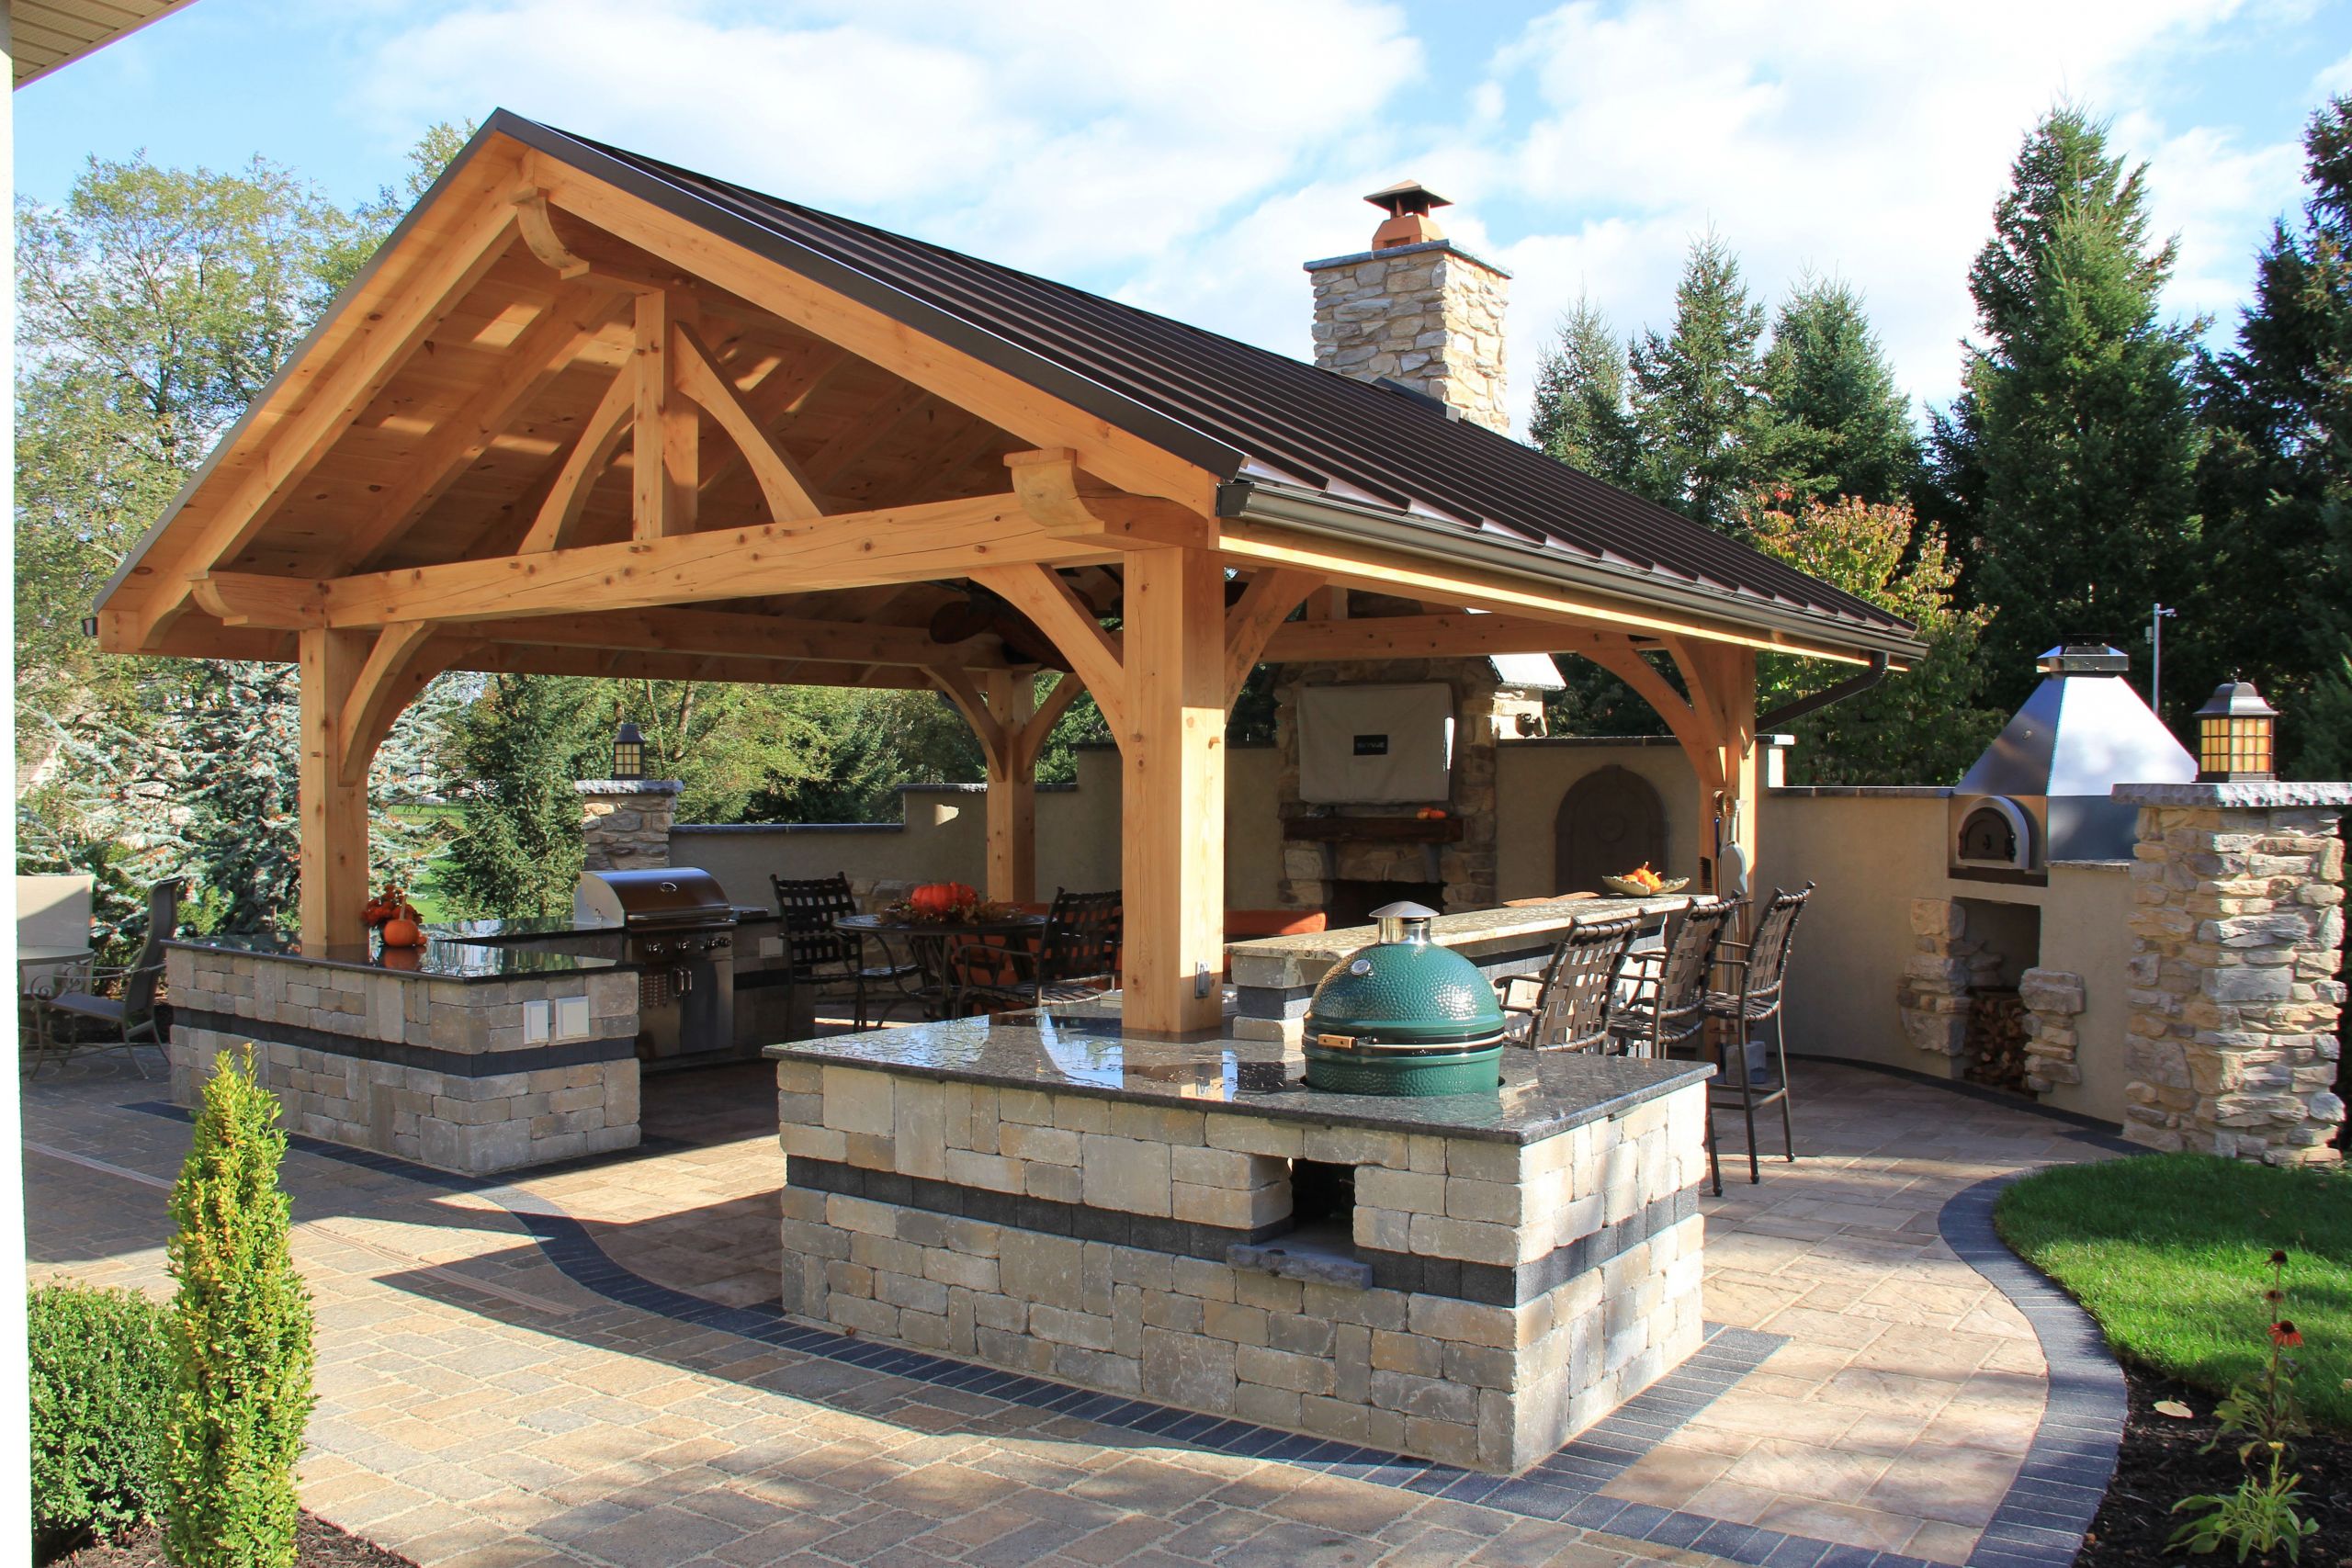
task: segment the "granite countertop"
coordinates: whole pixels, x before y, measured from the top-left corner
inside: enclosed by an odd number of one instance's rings
[[[333,945],[314,950],[295,938],[274,934],[222,934],[169,942],[166,946],[290,959],[314,964],[434,980],[488,981],[611,970],[623,966],[612,959],[547,952],[445,934],[451,928],[431,927],[424,948],[398,950],[390,962],[370,943]]]
[[[1693,900],[1688,891],[1649,897],[1579,897],[1442,915],[1431,922],[1430,937],[1437,945],[1461,949],[1555,939],[1573,922],[1599,920],[1636,914],[1660,916],[1679,911]],[[1236,981],[1246,985],[1295,987],[1313,985],[1335,963],[1376,940],[1376,927],[1365,925],[1295,935],[1236,942],[1226,946]]]
[[[888,1071],[895,1075],[1153,1103],[1185,1110],[1227,1110],[1276,1120],[1333,1123],[1517,1144],[1536,1142],[1704,1079],[1713,1070],[1704,1064],[1504,1049],[1499,1089],[1481,1094],[1418,1098],[1349,1095],[1306,1089],[1302,1057],[1275,1042],[1226,1038],[1183,1042],[1123,1038],[1114,998],[1108,1004],[944,1021],[773,1045],[763,1053],[773,1059]]]

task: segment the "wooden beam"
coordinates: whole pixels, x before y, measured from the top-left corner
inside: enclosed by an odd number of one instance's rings
[[[601,333],[612,315],[609,297],[581,291],[561,293],[511,344],[501,374],[479,389],[460,409],[442,419],[405,459],[403,477],[378,497],[375,512],[347,540],[341,558],[346,570],[364,569],[427,513],[452,482],[476,463],[512,423]]]
[[[775,522],[791,522],[823,514],[824,511],[807,475],[765,433],[732,383],[718,370],[707,347],[690,323],[681,322],[676,325],[673,370],[678,389],[708,412],[729,436],[754,475]]]
[[[340,784],[365,788],[374,755],[401,712],[445,666],[430,658],[428,648],[435,629],[430,622],[413,621],[389,625],[379,633],[344,705],[338,734],[341,750],[338,764]]]
[[[1251,579],[1240,600],[1227,611],[1225,626],[1227,705],[1229,708],[1262,656],[1272,635],[1319,584],[1309,575],[1277,569],[1259,572]]]
[[[1125,735],[1126,671],[1120,640],[1103,629],[1092,610],[1079,600],[1056,571],[1041,565],[981,570],[969,574],[978,582],[1001,595],[1029,617],[1072,663],[1076,674],[1093,694],[1115,738]]]
[[[1224,736],[1227,707],[1223,572],[1215,555],[1205,551],[1172,548],[1135,552],[1127,559],[1125,612],[1127,686],[1120,728],[1125,784],[1122,834],[1125,981],[1123,1024],[1130,1031],[1164,1035],[1212,1031],[1220,1025],[1224,891]]]
[[[513,209],[484,202],[440,240],[413,236],[409,244],[425,246],[401,283],[366,309],[364,322],[333,355],[334,368],[315,388],[311,399],[275,427],[264,447],[246,460],[245,472],[178,555],[184,571],[203,571],[241,553],[382,389],[504,253],[516,232]]]
[[[1084,468],[1133,494],[1168,497],[1203,516],[1213,515],[1218,475],[1176,458],[1138,436],[958,349],[920,333],[875,308],[820,284],[635,195],[554,159],[528,153],[525,176],[547,189],[552,202],[629,243],[659,254],[811,333],[826,339],[1038,446],[1068,446],[1079,452]]]
[[[1074,450],[1057,448],[1011,453],[1003,459],[1023,504],[1048,533],[1124,549],[1169,546],[1216,548],[1217,529],[1212,519],[1164,500],[1124,495],[1081,475]]]
[[[465,635],[497,642],[795,660],[835,660],[899,667],[981,669],[1004,666],[1002,652],[993,639],[978,638],[952,644],[938,643],[925,629],[878,626],[864,622],[808,619],[679,608],[519,617],[511,621],[465,622]]]
[[[210,603],[245,625],[372,626],[403,619],[468,620],[579,612],[586,605],[613,611],[971,575],[1001,567],[1089,558],[1038,529],[1006,494],[838,515],[795,524],[706,530],[684,537],[592,546],[315,581],[218,573],[204,581]]]
[[[637,389],[632,367],[624,367],[608,386],[602,400],[575,435],[568,451],[556,468],[554,479],[517,554],[545,553],[561,549],[579,517],[594,482],[611,458],[620,441],[630,434],[637,407]]]
[[[468,626],[446,626],[443,641],[458,650],[447,654],[447,667],[457,670],[779,686],[797,685],[929,690],[932,683],[919,670],[834,661],[789,661],[717,656],[552,647],[482,641],[470,637]]]
[[[1467,563],[1450,564],[1387,547],[1351,542],[1343,545],[1269,524],[1223,521],[1219,546],[1230,566],[1289,567],[1324,577],[1337,584],[1395,596],[1431,599],[1521,617],[1554,618],[1598,630],[1648,637],[1680,634],[1701,639],[1857,664],[1868,663],[1868,657],[1853,648],[1792,634],[1690,617],[1562,588],[1556,589]]]
[[[299,918],[300,941],[314,956],[332,947],[356,947],[365,942],[364,906],[368,891],[368,824],[365,782],[351,784],[343,776],[342,761],[345,750],[345,713],[369,653],[370,640],[365,633],[314,627],[300,636],[299,727]]]
[[[1518,616],[1461,613],[1428,615],[1363,617],[1335,620],[1304,620],[1275,626],[1261,657],[1267,661],[1284,662],[1395,658],[1468,657],[1496,654],[1580,651],[1611,635],[1561,622]]]
[[[634,301],[634,342],[630,373],[634,379],[632,538],[642,542],[694,533],[699,493],[699,417],[692,402],[678,394],[671,371],[672,325],[691,309],[662,292],[639,293]]]

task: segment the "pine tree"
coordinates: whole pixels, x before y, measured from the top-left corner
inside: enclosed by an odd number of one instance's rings
[[[1678,291],[1675,321],[1670,334],[1645,332],[1631,349],[1632,412],[1640,455],[1631,488],[1721,532],[1737,532],[1749,484],[1755,476],[1748,439],[1763,409],[1758,344],[1766,324],[1763,309],[1749,297],[1736,259],[1723,240],[1711,234],[1692,245]]]
[[[188,1155],[168,1201],[175,1231],[167,1245],[168,1269],[178,1286],[172,1308],[172,1335],[177,1369],[164,1464],[169,1553],[183,1568],[292,1568],[298,1513],[294,1472],[314,1397],[311,1300],[290,1257],[290,1205],[277,1179],[287,1139],[276,1127],[278,1104],[253,1077],[251,1046],[220,1055],[204,1089]]]
[[[2305,136],[2310,195],[2300,233],[2279,222],[2259,257],[2254,301],[2243,312],[2234,349],[2201,366],[2199,402],[2213,438],[2199,474],[2208,550],[2189,636],[2184,638],[2183,694],[2195,697],[2233,673],[2256,681],[2276,705],[2306,720],[2282,733],[2303,775],[2342,778],[2352,764],[2352,734],[2331,734],[2334,721],[2352,718],[2352,692],[2344,689],[2352,647],[2352,97],[2337,97],[2313,114]]]
[[[2067,635],[2127,636],[2158,598],[2177,602],[2188,581],[2198,526],[2192,479],[2199,445],[2184,376],[2191,330],[2158,321],[2158,295],[2172,268],[2174,246],[2149,243],[2144,172],[2107,152],[2105,129],[2071,107],[2052,112],[2029,137],[1996,214],[1996,231],[1970,273],[1982,339],[1965,371],[1966,402],[1942,428],[1947,474],[1968,474],[1975,486],[1973,592],[1995,615],[1985,643],[1997,698],[2014,702],[2033,682],[2033,656]]]
[[[1636,438],[1627,402],[1627,349],[1592,302],[1581,299],[1561,321],[1554,343],[1539,359],[1535,397],[1529,427],[1531,443],[1549,456],[1610,483],[1629,487],[1637,478]]]
[[[1847,496],[1883,505],[1908,500],[1919,477],[1920,452],[1908,405],[1856,291],[1841,281],[1804,279],[1779,310],[1763,362],[1762,385],[1770,408],[1758,466],[1768,470],[1776,486],[1805,496]]]
[[[460,779],[455,789],[462,802],[462,827],[435,867],[436,886],[453,913],[465,917],[557,915],[569,909],[583,855],[579,796],[572,786],[595,741],[582,682],[561,677],[497,674],[451,721],[450,752]]]

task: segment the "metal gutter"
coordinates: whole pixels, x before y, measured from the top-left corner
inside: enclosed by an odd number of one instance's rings
[[[1351,543],[1371,544],[1442,564],[1468,563],[1513,575],[1538,586],[1576,588],[1598,592],[1633,604],[1801,635],[1813,642],[1851,646],[1883,670],[1890,660],[1921,656],[1926,648],[1904,629],[1875,627],[1696,583],[1662,583],[1652,574],[1603,562],[1570,560],[1544,547],[1486,536],[1436,532],[1430,524],[1391,510],[1261,481],[1236,480],[1218,487],[1217,515],[1233,521],[1263,523]]]
[[[1794,719],[1823,709],[1865,692],[1880,683],[1889,672],[1889,659],[1884,653],[1873,653],[1870,668],[1862,673],[1806,696],[1799,698],[1758,716],[1754,727],[1759,734],[1771,731]]]

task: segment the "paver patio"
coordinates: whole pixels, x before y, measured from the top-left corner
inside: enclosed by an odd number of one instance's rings
[[[1385,1564],[1705,1562],[1708,1548],[1776,1564],[2030,1561],[2037,1512],[2086,1489],[2041,1479],[2049,1465],[2103,1463],[2098,1419],[2076,1419],[2073,1371],[2057,1405],[2037,1327],[2065,1339],[2071,1308],[2037,1303],[2015,1263],[1975,1255],[1987,1182],[2044,1163],[2105,1156],[2102,1142],[2048,1118],[1885,1074],[1811,1062],[1799,1068],[1800,1164],[1768,1163],[1758,1188],[1726,1149],[1726,1197],[1709,1201],[1707,1315],[1732,1328],[1678,1386],[1563,1456],[1561,1472],[1506,1486],[1487,1476],[1389,1484],[1378,1467],[1264,1457],[1153,1434],[1131,1409],[1095,1421],[942,1383],[919,1370],[861,1367],[737,1331],[776,1294],[778,1153],[766,1069],[752,1066],[659,1081],[647,1094],[649,1146],[633,1156],[499,1185],[468,1182],[304,1145],[288,1159],[300,1261],[319,1302],[321,1400],[301,1478],[308,1506],[427,1564]],[[187,1122],[160,1105],[161,1085],[95,1066],[27,1086],[28,1211],[33,1273],[163,1289],[164,1191],[187,1146]],[[1561,1486],[1579,1487],[1566,1519],[1530,1515]],[[2024,1312],[1978,1265],[2029,1299]]]

